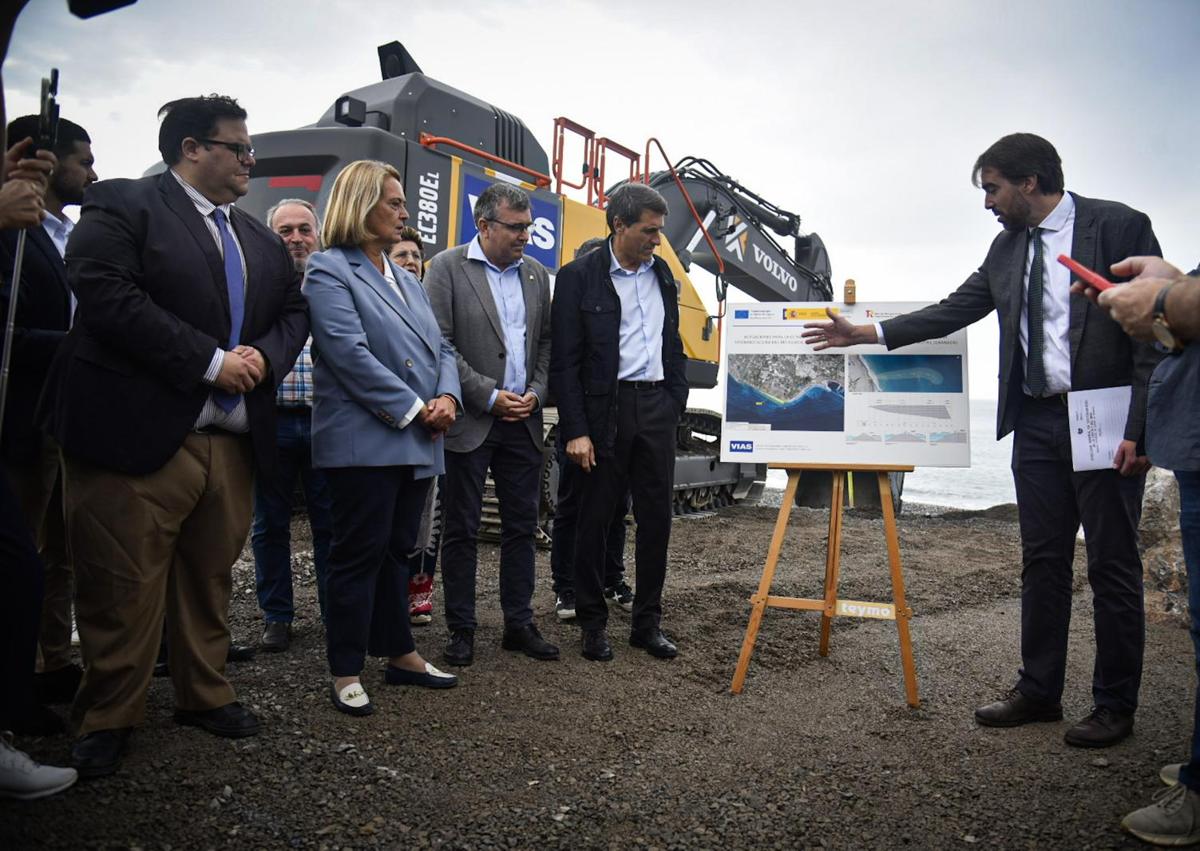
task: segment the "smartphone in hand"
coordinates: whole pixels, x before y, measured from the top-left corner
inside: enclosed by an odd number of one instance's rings
[[[1060,254],[1057,259],[1059,263],[1067,267],[1083,282],[1099,291],[1103,291],[1114,286],[1114,282],[1109,281],[1091,269],[1079,263],[1065,254]]]

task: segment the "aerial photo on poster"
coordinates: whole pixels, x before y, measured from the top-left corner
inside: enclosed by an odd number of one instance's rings
[[[858,346],[852,349],[815,352],[801,338],[804,322],[825,320],[825,304],[795,303],[782,305],[730,305],[726,347],[726,401],[721,443],[723,459],[773,463],[818,464],[888,464],[922,466],[970,466],[966,333],[962,332],[888,352],[883,345]],[[878,322],[924,306],[910,303],[872,303],[834,306],[854,323]]]

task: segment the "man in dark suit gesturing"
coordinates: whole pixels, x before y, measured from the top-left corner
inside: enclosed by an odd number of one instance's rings
[[[629,643],[663,659],[677,656],[677,648],[661,630],[661,600],[673,511],[672,498],[677,426],[687,401],[686,362],[679,333],[678,287],[665,261],[654,255],[668,209],[664,198],[649,187],[631,182],[618,188],[607,201],[606,220],[612,235],[608,244],[560,268],[552,310],[552,346],[550,385],[558,400],[559,424],[568,460],[582,469],[575,548],[576,615],[582,630],[582,656],[595,661],[608,661],[613,656],[606,632],[607,612],[603,581],[606,540],[613,513],[629,492],[637,525],[635,549],[636,583]]]
[[[1076,533],[1082,521],[1088,551],[1088,576],[1094,595],[1096,658],[1092,686],[1094,711],[1065,732],[1068,745],[1104,748],[1131,733],[1141,675],[1144,638],[1142,568],[1136,539],[1146,462],[1142,446],[1149,376],[1159,358],[1149,345],[1125,338],[1118,324],[1082,297],[1070,298],[1070,273],[1054,259],[1066,253],[1090,268],[1103,269],[1128,256],[1161,254],[1148,217],[1124,205],[1065,193],[1061,162],[1051,143],[1035,135],[1020,133],[1001,138],[979,157],[973,171],[986,203],[1005,230],[996,237],[981,267],[940,303],[881,323],[857,326],[830,312],[831,322],[808,324],[805,339],[817,349],[863,343],[881,343],[892,349],[951,333],[996,311],[1002,331],[997,436],[1015,432],[1012,463],[1023,543],[1021,665],[1018,682],[1003,699],[976,709],[975,718],[981,725],[1004,727],[1061,719]],[[1066,392],[1117,386],[1133,388],[1123,437],[1110,470],[1073,472]]]
[[[246,192],[254,156],[241,107],[229,97],[213,96],[176,100],[162,109],[159,148],[168,169],[155,177],[100,182],[90,189],[67,253],[69,280],[78,302],[75,321],[54,362],[40,412],[63,451],[68,535],[77,578],[77,616],[86,670],[71,715],[80,736],[71,758],[82,776],[96,776],[114,771],[130,729],[141,721],[165,612],[178,722],[231,738],[257,733],[258,720],[238,703],[225,675],[231,567],[245,541],[250,518],[253,468],[269,471],[275,456],[275,386],[296,359],[309,331],[299,276],[280,237],[231,205]]]
[[[39,639],[41,670],[34,681],[40,700],[51,703],[70,703],[78,687],[82,671],[71,661],[72,572],[66,549],[59,471],[58,447],[37,426],[34,414],[53,358],[70,326],[73,308],[64,259],[66,244],[74,223],[64,213],[64,207],[82,203],[85,189],[97,179],[89,134],[82,127],[65,119],[59,119],[54,152],[57,158],[45,196],[45,217],[40,227],[27,228],[13,339],[13,360],[3,427],[3,465],[46,566],[46,586]],[[20,229],[0,230],[0,318],[7,312],[9,278],[14,266]],[[15,140],[38,137],[39,115],[27,115],[13,120],[8,128],[8,137]]]

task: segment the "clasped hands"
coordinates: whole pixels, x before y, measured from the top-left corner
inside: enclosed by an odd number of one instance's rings
[[[246,393],[252,390],[265,378],[267,370],[265,360],[260,352],[252,346],[240,345],[231,350],[224,352],[221,366],[214,383],[219,389],[229,393],[238,394]]]
[[[513,422],[527,419],[534,411],[539,401],[535,393],[527,391],[523,396],[500,388],[491,412],[504,422]]]
[[[438,439],[451,427],[457,416],[457,404],[453,397],[446,395],[441,395],[429,401],[417,414],[417,420],[430,431],[434,440]]]

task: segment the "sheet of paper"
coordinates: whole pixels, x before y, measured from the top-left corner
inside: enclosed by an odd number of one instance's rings
[[[1076,472],[1111,468],[1116,449],[1123,438],[1131,395],[1131,387],[1126,386],[1083,391],[1068,392],[1068,411],[1071,430],[1071,443],[1073,468]]]

